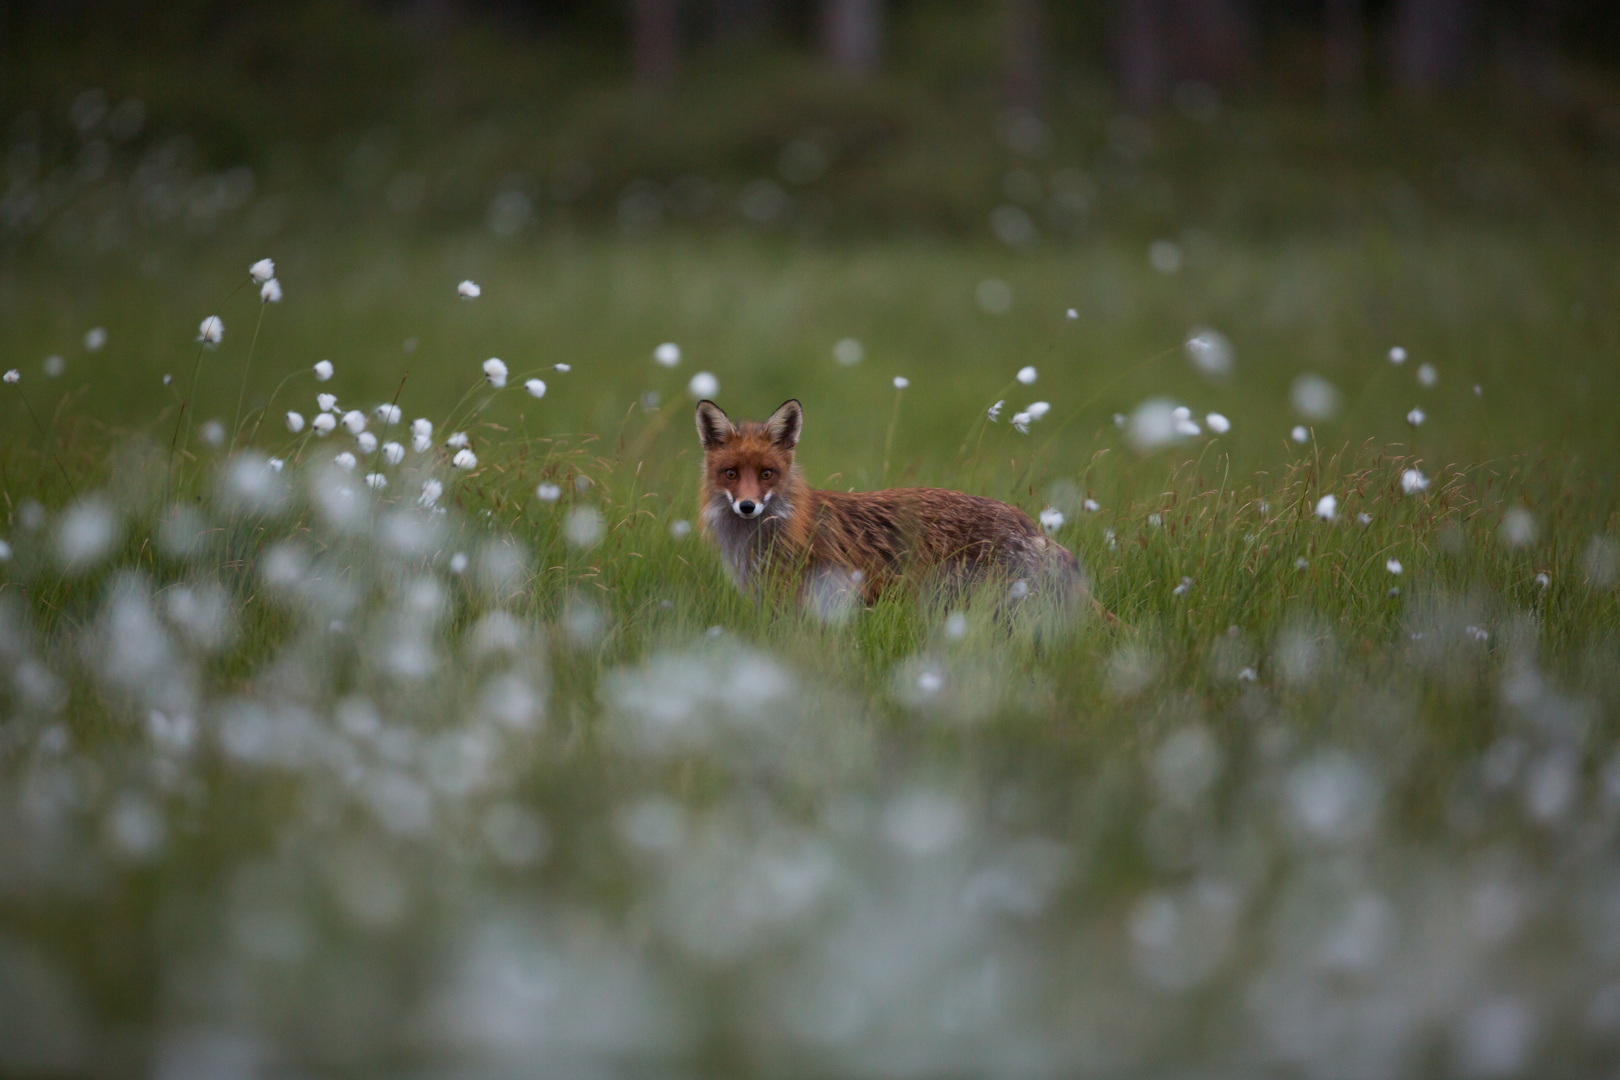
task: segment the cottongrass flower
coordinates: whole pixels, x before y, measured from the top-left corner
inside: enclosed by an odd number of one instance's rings
[[[1326,379],[1314,373],[1305,373],[1295,379],[1290,390],[1290,399],[1296,411],[1309,420],[1324,420],[1332,418],[1340,408],[1340,394],[1336,387]]]
[[[331,433],[337,425],[337,419],[329,412],[320,412],[312,421],[312,428],[317,436],[323,437]]]
[[[1185,595],[1190,591],[1192,584],[1192,578],[1183,576],[1172,591],[1172,595],[1179,596]]]
[[[218,447],[224,445],[226,434],[225,427],[219,419],[210,419],[201,426],[200,433],[203,440],[209,446]]]
[[[489,383],[496,388],[504,388],[508,377],[508,369],[506,364],[498,358],[490,358],[483,363],[482,368]]]
[[[469,448],[463,447],[452,457],[452,464],[455,468],[465,471],[469,471],[477,467],[477,458],[474,452]]]
[[[425,418],[418,418],[412,421],[411,428],[413,436],[427,438],[431,438],[433,427],[432,422]]]
[[[1227,417],[1217,412],[1207,414],[1205,422],[1210,431],[1216,434],[1224,434],[1230,431],[1230,422]]]
[[[852,366],[861,362],[864,357],[864,347],[860,341],[850,336],[837,342],[833,349],[834,358],[843,366]]]
[[[366,474],[365,479],[366,484],[374,490],[379,490],[387,486],[388,480],[383,474],[376,472]]]
[[[898,390],[903,390],[910,386],[908,378],[896,375],[893,379],[893,385]]]
[[[1406,415],[1406,419],[1409,425],[1415,428],[1423,424],[1426,419],[1426,414],[1421,408],[1415,407]]]
[[[334,373],[334,367],[331,361],[326,359],[317,362],[313,367],[313,372],[317,381],[323,382],[331,379]]]
[[[65,359],[59,355],[53,355],[46,358],[42,364],[42,371],[47,377],[56,378],[65,373],[66,365]]]
[[[329,393],[317,393],[317,404],[320,411],[325,412],[332,413],[336,411],[337,403],[337,399],[336,395]]]
[[[525,382],[525,388],[530,395],[537,399],[542,398],[546,395],[547,387],[544,381],[538,378],[531,378]]]
[[[1049,402],[1043,401],[1037,401],[1030,404],[1025,411],[1030,416],[1032,420],[1038,421],[1044,418],[1049,412],[1051,407]]]
[[[391,426],[400,422],[402,415],[400,407],[394,404],[384,403],[377,406],[374,410],[374,414],[384,426]]]
[[[1028,412],[1018,412],[1012,416],[1011,421],[1012,426],[1021,434],[1028,434],[1033,418]]]
[[[560,373],[567,373],[571,371],[571,365],[567,363],[557,363],[553,365],[553,370]]]
[[[1534,516],[1525,507],[1512,507],[1504,516],[1499,531],[1502,542],[1511,547],[1524,547],[1534,543],[1539,534],[1538,524]]]
[[[1424,388],[1431,388],[1437,384],[1438,378],[1437,370],[1432,363],[1423,363],[1417,370],[1417,380]]]
[[[692,526],[690,522],[684,519],[678,519],[671,522],[669,529],[671,537],[676,540],[684,540],[689,536],[692,530]]]
[[[202,320],[199,326],[198,341],[209,347],[215,347],[221,342],[224,330],[223,322],[219,317],[211,315]]]
[[[1390,363],[1397,366],[1403,364],[1407,358],[1407,351],[1402,347],[1396,346],[1389,349],[1388,358]]]
[[[466,432],[456,432],[446,439],[445,445],[450,448],[463,448],[469,446],[470,442],[469,438]]]
[[[342,451],[334,459],[335,464],[346,471],[350,471],[356,466],[357,462],[355,455],[347,451]]]
[[[1175,406],[1163,399],[1151,399],[1138,405],[1129,418],[1126,427],[1126,436],[1133,449],[1140,453],[1147,453],[1172,443],[1178,437],[1177,411]]]
[[[376,450],[378,443],[376,435],[368,431],[356,435],[357,444],[363,453],[368,455],[372,453]]]
[[[1370,525],[1372,521],[1372,516],[1368,513],[1365,511],[1358,513],[1355,520],[1357,524],[1364,527]]]
[[[382,452],[384,461],[390,465],[397,465],[401,463],[405,455],[404,447],[398,442],[391,441],[383,445]]]
[[[1400,481],[1403,492],[1409,496],[1415,495],[1427,490],[1431,481],[1423,475],[1419,469],[1411,468],[1403,471]]]
[[[11,384],[17,384],[20,380],[20,371],[17,369],[10,369],[5,372],[3,378],[4,382]]]
[[[290,433],[297,434],[303,431],[306,422],[304,417],[299,413],[295,411],[289,411],[286,415],[286,425]]]
[[[440,480],[430,477],[423,482],[418,503],[422,508],[430,508],[436,503],[443,493],[443,485]]]
[[[1075,308],[1071,307],[1066,310],[1066,317],[1071,320],[1075,320],[1079,318],[1079,311]]]
[[[357,435],[365,430],[368,422],[365,414],[357,410],[348,410],[341,419],[343,425],[352,435]]]
[[[1205,329],[1196,331],[1186,342],[1184,347],[1187,358],[1208,380],[1217,381],[1230,374],[1233,366],[1233,350],[1230,342],[1224,335],[1212,330]]]
[[[1302,425],[1296,425],[1291,431],[1290,436],[1295,443],[1303,444],[1309,440],[1309,433],[1306,427]]]
[[[990,422],[998,422],[1000,414],[1005,404],[1005,400],[997,400],[987,411],[987,415]]]
[[[677,344],[670,342],[666,342],[658,345],[653,352],[653,360],[661,366],[669,368],[676,367],[681,361],[681,350]]]
[[[536,490],[537,497],[541,502],[553,503],[559,500],[561,493],[561,489],[558,485],[550,483],[541,483]]]
[[[1550,575],[1544,572],[1536,573],[1535,582],[1539,587],[1544,589],[1549,587],[1551,583],[1551,579]]]
[[[1087,512],[1097,512],[1100,508],[1100,504],[1094,499],[1089,497],[1084,499],[1081,505],[1083,510]]]
[[[1302,571],[1308,569],[1309,563],[1305,557],[1296,557],[1295,564],[1296,569]]]
[[[1033,366],[1026,366],[1018,371],[1016,378],[1019,383],[1026,385],[1031,385],[1037,380],[1038,374],[1037,369]]]
[[[267,459],[267,464],[270,470],[275,473],[279,473],[283,472],[285,465],[285,460],[275,457],[271,457]]]
[[[1336,519],[1337,511],[1337,498],[1332,493],[1321,497],[1316,504],[1315,513],[1320,519],[1326,522],[1331,522]]]
[[[1049,506],[1042,510],[1039,516],[1039,522],[1046,533],[1053,534],[1063,527],[1065,516],[1060,510]]]
[[[592,506],[576,506],[567,513],[563,529],[564,535],[568,542],[578,548],[587,549],[595,546],[601,540],[605,530],[602,515]]]
[[[1193,437],[1201,434],[1201,427],[1191,417],[1191,412],[1189,408],[1184,406],[1177,406],[1172,411],[1172,420],[1175,434],[1179,437]]]
[[[250,266],[250,274],[254,283],[265,284],[274,279],[275,275],[274,261],[266,257],[257,261]]]
[[[106,345],[108,338],[108,331],[103,327],[97,326],[88,330],[84,336],[83,343],[86,350],[92,352],[98,351]]]
[[[261,303],[279,303],[283,297],[282,288],[278,279],[272,278],[263,284],[260,290]]]
[[[1403,565],[1397,558],[1389,558],[1386,563],[1386,569],[1390,574],[1399,575],[1403,572]]]
[[[688,387],[689,392],[692,397],[703,399],[715,397],[719,392],[719,384],[717,379],[713,374],[706,371],[700,371],[693,376],[689,382]]]
[[[481,287],[469,279],[461,282],[457,287],[457,291],[460,298],[469,300],[478,298],[481,294]]]
[[[412,440],[412,449],[416,454],[424,453],[431,449],[432,441],[429,436],[421,435],[413,435]]]

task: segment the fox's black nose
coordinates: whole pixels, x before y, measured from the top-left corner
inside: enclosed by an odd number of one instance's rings
[[[744,500],[738,503],[738,509],[743,515],[750,516],[754,513],[756,505],[752,500]]]

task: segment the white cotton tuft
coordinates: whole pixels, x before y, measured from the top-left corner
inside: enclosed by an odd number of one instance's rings
[[[299,413],[295,411],[289,411],[286,415],[286,425],[289,431],[294,434],[300,433],[305,427],[305,418]]]
[[[1010,420],[1011,425],[1021,434],[1028,434],[1030,425],[1033,421],[1033,417],[1027,412],[1021,411],[1013,415]]]
[[[356,466],[357,462],[355,455],[347,451],[342,451],[334,458],[334,462],[338,467],[347,471],[352,469]]]
[[[20,372],[16,369],[9,369],[4,374],[3,381],[9,384],[14,384],[20,382]]]
[[[312,422],[312,427],[317,436],[323,437],[331,433],[337,425],[337,419],[329,412],[322,412],[315,417]]]
[[[1390,558],[1386,563],[1386,569],[1390,574],[1399,575],[1403,572],[1403,565],[1398,559]]]
[[[411,446],[414,453],[425,453],[431,449],[432,441],[429,436],[421,435],[413,435]]]
[[[455,468],[465,471],[469,471],[477,467],[477,457],[470,448],[463,447],[452,457],[452,464]]]
[[[999,400],[987,409],[987,416],[990,422],[997,422],[1001,412],[1005,404],[1005,400]]]
[[[662,366],[672,368],[679,364],[681,357],[681,350],[677,344],[670,342],[666,342],[657,346],[652,354],[656,363]]]
[[[1417,370],[1417,380],[1424,388],[1431,388],[1438,383],[1438,372],[1432,363],[1423,363]]]
[[[1065,517],[1061,511],[1053,507],[1047,507],[1039,514],[1039,521],[1044,531],[1050,534],[1057,532],[1064,525]]]
[[[445,446],[456,449],[467,447],[470,443],[468,435],[464,432],[456,432],[446,439]]]
[[[551,503],[557,501],[561,494],[561,489],[558,485],[550,483],[541,483],[536,490],[537,498],[543,502]]]
[[[332,413],[336,411],[337,401],[336,395],[328,393],[317,393],[317,405],[322,412]]]
[[[334,373],[334,367],[331,361],[326,359],[317,362],[313,367],[313,371],[316,379],[323,382],[331,379]]]
[[[1401,365],[1407,360],[1407,352],[1402,346],[1395,346],[1390,349],[1388,355],[1389,362],[1394,365]]]
[[[553,365],[553,370],[560,373],[567,373],[571,371],[571,365],[567,363],[557,363]]]
[[[543,380],[536,378],[531,378],[525,382],[525,388],[530,395],[537,399],[545,397],[547,386]]]
[[[693,376],[689,382],[688,387],[689,392],[692,397],[703,399],[717,396],[720,388],[718,380],[712,373],[705,371],[700,371]]]
[[[1309,439],[1309,433],[1306,427],[1302,425],[1296,425],[1291,431],[1290,436],[1295,443],[1305,444]]]
[[[1426,419],[1426,413],[1420,408],[1414,407],[1406,416],[1407,421],[1410,426],[1415,427],[1422,425]]]
[[[432,423],[425,418],[418,418],[412,421],[411,428],[413,436],[431,438],[433,427]]]
[[[481,294],[481,288],[474,282],[470,280],[463,280],[458,286],[457,290],[460,297],[466,299],[477,299]]]
[[[1426,490],[1430,485],[1430,480],[1424,476],[1420,470],[1413,468],[1403,471],[1401,478],[1401,486],[1404,493],[1409,496],[1418,494]]]
[[[425,508],[432,507],[443,493],[443,483],[435,478],[428,478],[423,482],[421,494],[418,501],[419,505]]]
[[[896,375],[893,380],[894,387],[898,390],[903,390],[910,386],[908,378]]]
[[[209,347],[216,346],[221,342],[224,330],[223,321],[217,316],[209,316],[201,321],[197,338],[198,341]]]
[[[394,404],[384,403],[377,406],[374,413],[383,425],[390,426],[399,423],[402,413],[400,407]]]
[[[383,445],[382,452],[384,461],[390,465],[398,465],[403,459],[405,455],[404,447],[398,442],[391,441]]]
[[[344,426],[351,434],[356,435],[365,430],[367,423],[366,415],[357,410],[350,410],[343,415],[341,421]]]
[[[1031,385],[1037,380],[1038,374],[1037,369],[1032,366],[1025,366],[1017,373],[1016,378],[1019,383],[1026,385]]]
[[[279,303],[283,297],[282,288],[278,279],[272,278],[262,285],[260,292],[261,303]]]
[[[363,453],[368,455],[372,453],[376,450],[378,443],[376,435],[368,431],[365,431],[356,436],[357,444]]]
[[[366,475],[365,480],[366,484],[374,490],[379,490],[385,487],[388,482],[386,477],[380,473],[373,472]]]
[[[1216,434],[1224,434],[1230,431],[1231,424],[1227,417],[1220,413],[1212,412],[1207,415],[1205,421],[1206,425],[1210,431]]]
[[[1321,497],[1316,504],[1315,513],[1322,521],[1331,522],[1335,520],[1337,513],[1337,498],[1332,493]]]
[[[1030,404],[1025,411],[1030,416],[1032,420],[1038,421],[1044,418],[1049,412],[1051,407],[1049,402],[1044,401],[1037,401]]]
[[[504,388],[508,377],[508,369],[506,364],[498,358],[490,358],[483,363],[482,368],[489,383],[496,388]]]
[[[275,278],[275,266],[273,260],[266,257],[253,263],[250,267],[250,275],[255,283],[264,284]]]

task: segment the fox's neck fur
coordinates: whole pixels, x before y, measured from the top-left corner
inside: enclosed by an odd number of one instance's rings
[[[771,494],[760,517],[746,520],[734,511],[732,496],[705,477],[700,524],[714,544],[730,577],[743,591],[754,591],[761,572],[769,566],[782,567],[801,564],[808,553],[809,523],[813,518],[816,492],[810,488],[795,464]]]

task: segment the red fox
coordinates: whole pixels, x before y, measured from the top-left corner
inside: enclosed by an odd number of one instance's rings
[[[1089,595],[1078,561],[1017,508],[995,500],[943,489],[909,487],[851,494],[810,488],[795,465],[794,454],[803,426],[802,406],[796,399],[783,403],[765,422],[734,423],[713,401],[703,400],[696,407],[696,427],[705,451],[700,513],[701,530],[716,544],[727,571],[742,590],[758,595],[766,585],[765,577],[785,573],[798,577],[798,589],[829,573],[857,585],[867,604],[900,579],[931,579],[943,585],[972,586],[995,576],[1006,580],[1014,598],[1037,590],[1075,607]]]

